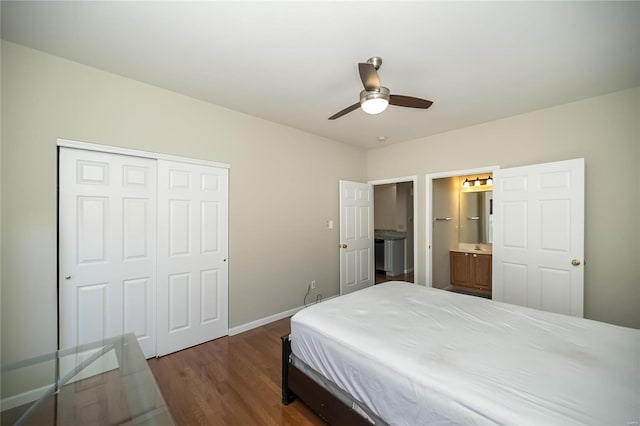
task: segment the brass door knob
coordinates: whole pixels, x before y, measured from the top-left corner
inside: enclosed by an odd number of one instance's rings
[[[581,263],[579,259],[572,259],[571,264],[574,266],[579,266]]]

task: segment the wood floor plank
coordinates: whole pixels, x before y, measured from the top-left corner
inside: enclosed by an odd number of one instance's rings
[[[176,424],[183,425],[324,425],[326,424],[299,400],[287,406],[281,405],[281,336],[290,333],[289,317],[231,337],[225,337],[156,359],[149,360],[149,364]]]

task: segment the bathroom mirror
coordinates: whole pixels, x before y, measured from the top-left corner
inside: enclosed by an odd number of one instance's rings
[[[459,203],[459,243],[485,244],[492,244],[493,195],[492,191],[475,191],[473,192],[461,192]]]

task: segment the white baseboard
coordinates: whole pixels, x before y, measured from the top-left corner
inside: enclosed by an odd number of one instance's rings
[[[297,312],[306,307],[304,306],[300,306],[295,308],[279,313],[272,315],[231,328],[229,329],[228,334],[229,336],[233,336],[273,322],[293,315]],[[325,301],[339,296],[335,295],[322,299],[322,301]],[[312,304],[314,303],[310,303],[309,306]]]
[[[0,401],[0,411],[3,411],[26,404],[30,402],[34,402],[47,390],[54,384],[51,384],[38,388],[16,395],[4,398]]]

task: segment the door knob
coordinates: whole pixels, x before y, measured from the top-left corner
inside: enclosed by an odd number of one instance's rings
[[[581,263],[579,259],[572,259],[571,264],[574,266],[579,266]]]
[[[66,275],[65,278],[65,280],[70,280],[71,278],[71,276],[70,275]]]
[[[338,247],[346,249],[348,246],[346,244],[342,244]]]

